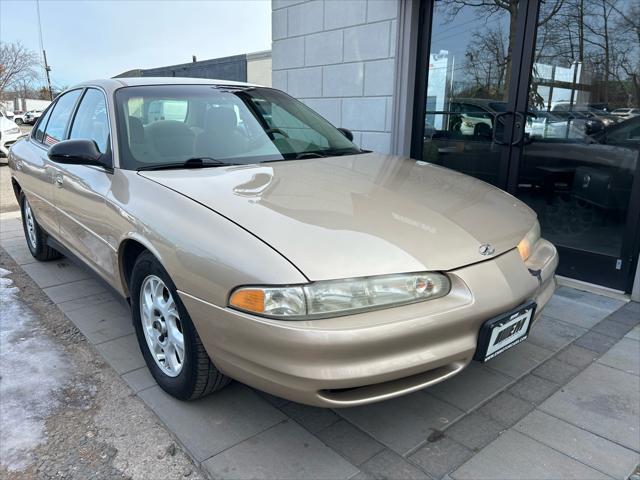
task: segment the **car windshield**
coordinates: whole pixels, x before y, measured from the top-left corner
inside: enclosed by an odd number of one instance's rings
[[[207,166],[230,164],[244,164],[360,153],[360,149],[343,135],[340,131],[302,103],[277,90],[259,87],[196,85],[129,86],[118,90],[116,96],[121,167],[127,169],[154,168],[202,159],[198,165]]]

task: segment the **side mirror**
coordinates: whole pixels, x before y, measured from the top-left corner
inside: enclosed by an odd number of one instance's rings
[[[104,166],[106,165],[101,161],[102,155],[94,141],[86,139],[75,139],[71,140],[65,140],[55,144],[48,149],[48,156],[52,161],[63,164],[91,165]]]
[[[352,132],[348,129],[344,128],[338,128],[338,129],[349,141],[353,141],[354,137]]]

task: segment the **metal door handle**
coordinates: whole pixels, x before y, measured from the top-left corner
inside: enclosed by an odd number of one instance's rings
[[[507,115],[512,114],[512,112],[500,112],[495,115],[494,120],[493,132],[492,139],[493,143],[500,145],[509,145],[509,143],[502,140],[498,140],[497,135],[498,126],[499,122],[499,118],[500,118]],[[502,130],[504,135],[504,127]]]
[[[515,119],[514,126],[515,139],[511,142],[510,146],[516,146],[522,141],[524,134],[524,126],[526,123],[526,119],[524,114],[520,112],[514,112]]]
[[[63,175],[61,174],[56,174],[55,177],[55,182],[58,187],[62,187],[63,183]]]
[[[22,161],[20,160],[16,160],[15,163],[15,169],[19,171],[23,170],[22,169]]]

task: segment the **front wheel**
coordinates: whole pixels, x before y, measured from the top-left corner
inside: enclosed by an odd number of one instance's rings
[[[21,118],[17,118],[16,120],[15,118],[15,122],[18,126],[22,126],[24,122],[23,121]]]
[[[227,385],[230,379],[218,371],[209,358],[198,334],[168,274],[156,258],[150,252],[144,252],[136,259],[131,279],[131,305],[138,342],[148,367],[159,386],[169,394],[181,400],[189,400],[202,397]]]

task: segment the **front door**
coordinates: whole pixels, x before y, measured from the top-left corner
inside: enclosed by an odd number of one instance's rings
[[[421,43],[426,54],[419,61],[416,116],[411,155],[472,175],[506,190],[528,203],[538,214],[544,236],[556,244],[560,252],[559,274],[621,290],[630,290],[637,249],[638,224],[640,217],[640,183],[639,176],[640,118],[628,112],[640,105],[640,40],[637,34],[637,3],[632,0],[512,0],[481,2],[445,0],[423,3]]]

